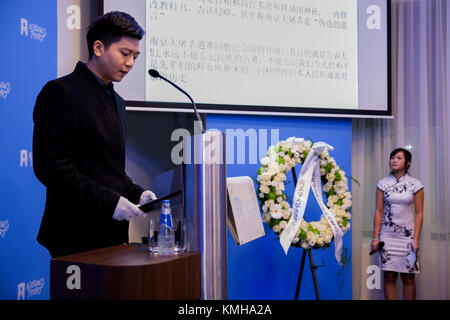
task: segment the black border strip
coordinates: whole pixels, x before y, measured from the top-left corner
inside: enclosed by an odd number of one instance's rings
[[[380,116],[387,117],[392,115],[388,112],[391,110],[385,111],[349,109],[333,109],[329,108],[293,107],[256,106],[229,105],[214,104],[196,104],[198,111],[215,111],[242,112],[246,112],[258,114],[259,113],[275,112],[280,114],[285,113],[312,114],[310,115],[319,114],[353,115],[358,116],[366,115],[369,116]],[[135,107],[152,109],[156,108],[161,109],[167,109],[169,113],[174,111],[169,109],[176,109],[185,110],[189,113],[192,109],[192,105],[188,103],[158,102],[134,101],[126,100],[126,107]]]

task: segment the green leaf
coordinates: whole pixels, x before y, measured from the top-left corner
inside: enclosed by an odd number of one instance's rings
[[[346,227],[348,222],[348,219],[345,217],[343,217],[343,226]]]
[[[281,164],[285,164],[285,159],[283,157],[279,156],[278,157],[278,163]]]
[[[275,192],[272,191],[268,193],[266,197],[267,199],[276,201],[277,197],[277,194],[276,196]]]
[[[343,204],[343,200],[341,199],[340,199],[333,204],[335,204],[339,206],[341,206]]]
[[[300,232],[299,238],[303,240],[307,238],[307,234],[302,228]]]
[[[335,171],[335,181],[337,182],[342,180],[342,177],[339,171]]]
[[[258,170],[257,174],[260,175],[265,172],[268,171],[268,167],[264,166],[261,166]]]
[[[320,234],[320,233],[317,229],[313,228],[309,223],[308,226],[308,231],[310,231],[316,234]]]
[[[332,163],[330,162],[328,162],[325,167],[325,169],[328,173],[331,172],[331,171],[333,167]]]
[[[271,219],[269,223],[270,228],[272,228],[276,225],[280,224],[281,221],[277,219]]]
[[[327,197],[327,198],[332,195],[336,195],[336,190],[335,192],[334,187],[330,187],[332,188],[329,190],[330,191],[326,193]]]

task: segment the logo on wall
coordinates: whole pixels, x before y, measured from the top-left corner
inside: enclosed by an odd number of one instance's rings
[[[0,235],[3,239],[5,236],[5,235],[9,228],[9,220],[3,220],[5,221],[0,221]]]
[[[42,43],[45,39],[47,34],[46,29],[46,28],[40,26],[34,23],[29,22],[27,19],[21,17],[20,22],[21,29],[20,33],[23,37],[24,36],[28,37],[32,39],[38,40]]]
[[[2,82],[4,81],[0,82],[0,97],[6,100],[7,97],[11,90],[11,86],[9,82]]]
[[[27,298],[39,295],[41,295],[42,290],[44,286],[45,282],[44,278],[42,278],[38,280],[32,280],[25,284],[24,282],[19,283],[17,287],[17,300],[24,300],[25,298],[25,291],[27,294]]]
[[[29,151],[25,149],[21,149],[23,150],[20,150],[20,167],[32,167],[33,165],[32,151]]]

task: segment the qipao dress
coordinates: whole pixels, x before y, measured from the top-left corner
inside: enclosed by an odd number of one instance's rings
[[[415,228],[414,221],[414,195],[423,188],[422,182],[405,173],[398,181],[394,174],[380,180],[376,187],[383,192],[384,198],[384,211],[381,225],[380,238],[385,244],[381,251],[380,260],[382,270],[404,273],[420,273],[420,267],[418,262],[415,258],[414,245]]]

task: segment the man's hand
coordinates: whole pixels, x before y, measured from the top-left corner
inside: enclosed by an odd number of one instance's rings
[[[137,215],[144,217],[146,216],[145,213],[140,210],[137,206],[132,203],[127,199],[121,196],[113,214],[113,218],[118,221],[125,220],[129,221],[131,218]]]
[[[151,191],[150,190],[146,190],[140,195],[139,205],[142,205],[152,200],[157,199],[156,195]]]

